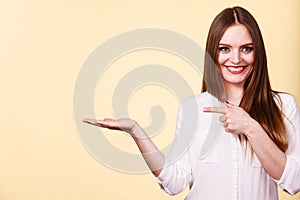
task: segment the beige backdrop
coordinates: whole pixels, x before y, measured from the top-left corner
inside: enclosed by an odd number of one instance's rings
[[[106,1],[76,0],[51,1],[41,0],[12,0],[8,1],[0,0],[0,52],[1,80],[0,88],[1,94],[0,171],[0,199],[7,200],[42,200],[118,199],[183,199],[187,191],[175,197],[170,197],[161,191],[151,174],[143,174],[137,175],[119,172],[102,165],[89,154],[81,143],[73,117],[73,91],[77,76],[82,64],[94,48],[108,39],[120,33],[145,27],[169,29],[184,34],[204,46],[209,26],[214,16],[224,8],[235,5],[241,5],[250,10],[259,22],[266,44],[270,69],[271,82],[274,89],[294,93],[299,103],[300,97],[300,13],[300,0],[279,1],[267,0],[242,0],[222,1],[216,0],[206,1],[194,0],[190,1],[158,0],[116,0]],[[189,65],[176,56],[161,51],[139,51],[123,57],[112,64],[110,74],[101,80],[96,95],[95,110],[98,118],[112,115],[110,106],[101,111],[96,99],[103,98],[109,103],[114,85],[122,75],[135,66],[147,63],[165,64],[174,68],[190,81],[196,91],[200,91],[200,78],[194,74]],[[175,118],[178,101],[168,92],[156,86],[148,86],[132,97],[129,109],[133,117],[145,125],[149,122],[148,112],[151,106],[158,103],[166,109],[168,121],[160,135],[154,138],[160,147],[167,145],[174,130]],[[130,138],[106,130],[106,135],[112,143],[125,151],[138,152]],[[142,98],[146,94],[157,94],[157,90],[161,92],[160,98]],[[281,199],[300,199],[299,195],[292,198],[280,193]]]

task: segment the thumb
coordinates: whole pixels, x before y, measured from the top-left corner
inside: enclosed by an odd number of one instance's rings
[[[227,108],[231,108],[240,107],[238,106],[237,106],[231,103],[227,100],[225,101],[226,105]]]

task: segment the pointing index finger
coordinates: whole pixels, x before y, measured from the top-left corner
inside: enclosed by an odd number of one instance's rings
[[[207,112],[216,113],[225,114],[226,108],[227,107],[204,107],[203,110],[203,112]]]

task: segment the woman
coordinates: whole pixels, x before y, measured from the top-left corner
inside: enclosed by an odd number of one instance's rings
[[[83,120],[88,123],[107,128],[126,131],[133,137],[151,170],[164,190],[171,195],[179,193],[189,184],[190,191],[186,199],[225,199],[274,200],[278,199],[277,186],[292,195],[296,194],[300,189],[300,112],[295,100],[291,95],[277,92],[271,90],[268,74],[265,49],[260,30],[255,20],[249,12],[240,7],[226,8],[214,19],[209,32],[206,47],[207,56],[205,60],[204,73],[202,88],[203,93],[182,102],[178,113],[176,134],[176,138],[171,152],[167,159],[159,151],[136,121],[125,119]],[[207,150],[207,139],[217,132],[217,136]],[[192,122],[196,117],[197,128],[192,128]],[[219,106],[215,106],[210,102],[219,101]],[[195,113],[195,106],[203,111]],[[192,137],[183,135],[182,132],[187,135],[192,131]],[[206,154],[202,156],[202,150],[206,148]],[[216,128],[219,124],[223,125],[220,129]]]

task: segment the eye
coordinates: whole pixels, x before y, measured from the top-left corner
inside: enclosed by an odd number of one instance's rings
[[[245,53],[249,53],[253,51],[253,47],[251,46],[246,46],[242,48],[241,51]]]
[[[230,52],[230,49],[227,47],[220,47],[218,48],[219,52],[226,53]]]

